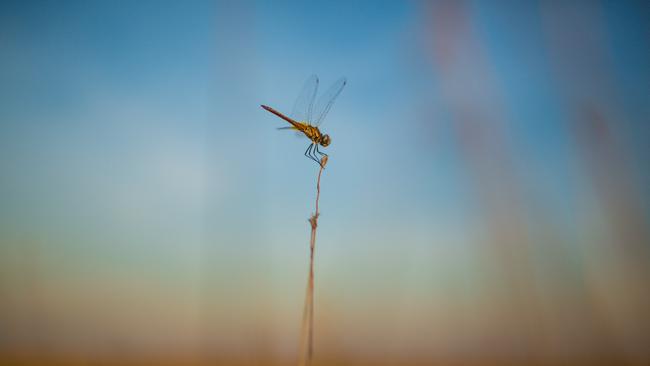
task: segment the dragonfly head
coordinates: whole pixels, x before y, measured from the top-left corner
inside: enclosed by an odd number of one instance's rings
[[[331,139],[329,135],[325,134],[326,135],[323,135],[320,141],[320,143],[323,147],[327,147],[331,142]]]

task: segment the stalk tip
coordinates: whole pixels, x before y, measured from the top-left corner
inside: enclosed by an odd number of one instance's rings
[[[321,160],[321,164],[322,168],[325,168],[325,164],[326,165],[328,160],[328,156],[326,154]]]

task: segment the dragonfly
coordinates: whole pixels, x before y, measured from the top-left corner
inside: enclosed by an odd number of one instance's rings
[[[322,133],[319,128],[334,103],[336,99],[343,89],[347,82],[346,78],[342,78],[338,80],[323,94],[319,97],[318,101],[314,106],[319,84],[319,80],[316,75],[312,75],[306,81],[295,103],[291,114],[288,116],[266,105],[261,105],[261,107],[288,122],[291,126],[277,128],[283,130],[292,130],[304,134],[311,142],[304,154],[306,156],[317,163],[322,166],[323,157],[328,155],[319,150],[319,145],[326,148],[331,142],[330,135]]]

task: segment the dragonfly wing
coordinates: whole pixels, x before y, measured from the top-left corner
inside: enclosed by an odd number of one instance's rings
[[[301,122],[310,121],[312,117],[313,106],[318,87],[319,81],[318,77],[315,75],[311,75],[306,81],[294,105],[291,116],[294,120]]]
[[[323,121],[325,117],[334,103],[336,99],[343,89],[347,82],[346,78],[341,78],[332,85],[319,99],[314,110],[314,119],[308,121],[314,126],[319,126]]]

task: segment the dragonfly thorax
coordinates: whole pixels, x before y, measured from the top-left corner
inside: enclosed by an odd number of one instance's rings
[[[312,126],[305,123],[303,133],[311,140],[315,143],[320,145],[324,147],[328,146],[331,142],[331,138],[326,134],[322,134],[318,128],[319,127]]]
[[[299,128],[307,137],[315,143],[320,143],[320,141],[322,137],[322,135],[318,128],[309,124],[305,122],[301,122],[301,126]]]
[[[331,143],[331,138],[326,134],[322,134],[318,128],[309,124],[304,122],[300,122],[298,128],[300,130],[312,141],[316,144],[320,144],[321,146],[326,147]]]

